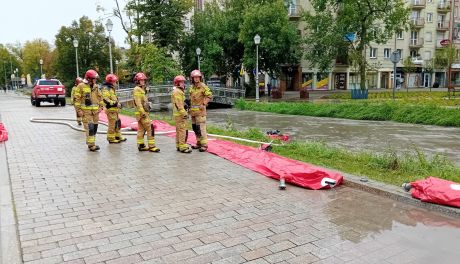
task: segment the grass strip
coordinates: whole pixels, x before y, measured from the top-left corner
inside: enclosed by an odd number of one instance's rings
[[[460,109],[454,108],[448,108],[432,104],[428,105],[416,105],[403,102],[381,101],[382,102],[360,101],[354,101],[339,103],[330,103],[326,102],[316,103],[288,102],[275,102],[271,103],[263,102],[258,103],[239,99],[236,103],[236,109],[284,114],[324,117],[341,118],[357,120],[390,121],[405,123],[455,127],[460,127]]]
[[[312,141],[303,143],[295,142],[288,143],[282,146],[272,148],[273,152],[282,156],[316,165],[325,167],[352,174],[367,177],[373,180],[399,186],[404,182],[409,182],[429,176],[434,176],[449,180],[456,182],[460,182],[460,167],[456,166],[444,156],[439,154],[429,157],[419,150],[415,148],[412,152],[398,153],[392,149],[380,154],[368,151],[353,151],[342,148],[329,146],[323,142]],[[230,125],[230,130],[219,126],[208,125],[208,133],[242,138],[267,142],[272,141],[260,130],[255,128],[251,128],[247,130],[236,130]],[[172,118],[168,117],[150,114],[153,119],[165,121],[171,125],[174,125]],[[122,109],[122,114],[134,116],[134,111],[130,109]],[[258,147],[258,145],[239,141],[234,141],[240,144]]]

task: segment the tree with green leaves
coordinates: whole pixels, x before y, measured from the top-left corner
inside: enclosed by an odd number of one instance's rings
[[[243,45],[238,40],[239,28],[238,17],[233,16],[233,9],[221,8],[216,1],[206,4],[205,11],[196,13],[192,18],[193,31],[187,33],[181,40],[180,51],[182,67],[187,73],[197,68],[198,63],[197,61],[196,48],[200,48],[202,52],[200,60],[202,72],[207,76],[214,74],[222,76],[232,75],[235,71],[239,72],[243,50]],[[243,14],[238,14],[241,18]]]
[[[455,45],[449,44],[449,45],[443,48],[436,51],[434,59],[434,66],[437,68],[442,68],[446,69],[447,77],[447,85],[449,86],[451,83],[451,65],[459,59],[458,54],[458,50]]]
[[[366,55],[366,48],[370,47],[372,43],[379,44],[383,44],[393,37],[395,33],[400,30],[407,30],[409,27],[409,17],[410,11],[405,5],[405,1],[401,0],[311,0],[313,10],[305,13],[303,17],[306,23],[304,43],[306,47],[306,58],[312,65],[322,71],[329,71],[333,65],[333,62],[340,52],[349,48],[355,49],[362,57],[359,61],[360,89],[366,89],[366,74],[367,68]],[[347,41],[345,37],[351,33],[354,33],[356,40]]]
[[[412,58],[410,55],[403,60],[403,71],[405,75],[405,79],[404,84],[406,88],[406,89],[408,93],[408,83],[410,78],[410,74],[415,71],[416,68]]]
[[[156,46],[167,49],[169,51],[177,50],[179,42],[178,41],[183,32],[184,26],[183,21],[185,17],[191,10],[194,1],[190,0],[132,0],[127,3],[127,10],[137,15],[133,20],[137,27],[136,28],[135,35],[151,36]]]
[[[16,68],[20,69],[20,72],[22,72],[22,65],[21,61],[16,55],[11,52],[10,47],[5,46],[2,44],[0,44],[0,84],[5,85],[11,84],[11,75]],[[6,81],[5,79],[6,76]]]
[[[300,41],[300,37],[297,31],[296,25],[290,22],[285,5],[284,0],[275,0],[259,4],[255,4],[253,8],[247,9],[245,14],[243,23],[240,28],[239,41],[245,46],[243,60],[246,67],[250,69],[255,68],[256,60],[256,49],[254,41],[255,35],[260,35],[261,39],[259,50],[259,68],[268,72],[271,77],[280,74],[282,64],[297,64],[300,60],[301,56]]]
[[[23,48],[23,72],[30,75],[32,79],[41,77],[40,74],[40,60],[43,60],[43,64],[42,66],[43,70],[43,74],[49,77],[55,75],[51,66],[52,61],[51,48],[49,43],[45,40],[39,39],[34,40],[26,42]]]
[[[140,46],[138,51],[141,58],[144,58],[139,62],[141,70],[147,74],[150,80],[154,83],[164,83],[165,81],[172,80],[176,75],[180,74],[180,68],[176,61],[169,55],[165,48],[159,48],[152,43],[147,43]]]
[[[78,62],[80,75],[83,76],[86,71],[91,68],[97,70],[100,76],[110,73],[108,41],[104,32],[104,26],[99,23],[93,23],[88,17],[84,16],[78,22],[74,20],[70,27],[62,26],[57,35],[55,40],[56,52],[53,66],[56,70],[57,76],[68,85],[72,84],[76,77],[75,49],[72,43],[74,39],[78,39]],[[120,53],[118,48],[112,47],[113,56],[113,60],[120,60]],[[111,41],[112,45],[115,42]]]

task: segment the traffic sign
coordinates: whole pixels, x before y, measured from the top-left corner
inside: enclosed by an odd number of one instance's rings
[[[390,60],[394,63],[398,63],[400,61],[401,57],[400,53],[397,51],[393,51],[395,52],[392,52],[390,56]]]

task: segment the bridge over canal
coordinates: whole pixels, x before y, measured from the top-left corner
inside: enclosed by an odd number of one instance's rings
[[[209,86],[213,94],[213,98],[211,102],[220,104],[225,105],[234,105],[237,99],[245,97],[245,88],[235,88],[219,87]],[[161,109],[167,108],[171,101],[172,85],[160,85],[158,86],[150,86],[148,89],[148,95],[150,104],[152,109],[160,108]],[[133,97],[132,92],[134,88],[130,87],[117,90],[117,94],[121,103],[126,106],[133,107]],[[187,96],[188,98],[188,91]]]

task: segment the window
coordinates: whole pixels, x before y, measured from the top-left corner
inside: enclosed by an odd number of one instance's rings
[[[397,31],[397,39],[403,39],[403,31],[399,31],[398,33]]]
[[[377,48],[370,48],[370,58],[377,58]]]
[[[432,32],[426,32],[425,35],[425,41],[428,42],[432,42]]]
[[[416,50],[410,50],[410,57],[413,58],[417,58],[418,56],[418,54]]]
[[[391,49],[389,48],[385,48],[384,51],[384,58],[389,58],[391,53]]]
[[[39,85],[61,85],[59,81],[55,80],[41,80],[43,81],[39,81]]]
[[[397,49],[397,52],[399,53],[401,60],[403,57],[403,53],[402,49]]]
[[[427,14],[427,19],[426,19],[428,23],[432,23],[433,19],[433,13],[427,13],[426,16]]]
[[[424,58],[424,60],[431,60],[432,59],[431,55],[431,51],[425,51]]]

